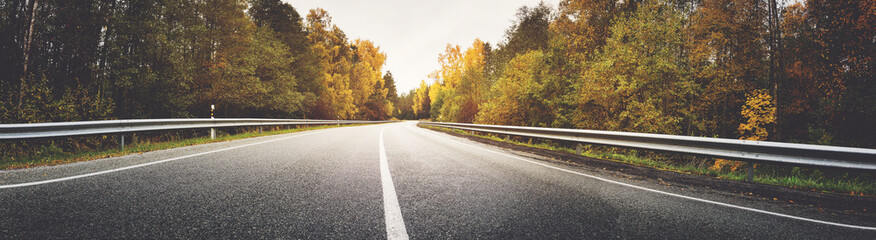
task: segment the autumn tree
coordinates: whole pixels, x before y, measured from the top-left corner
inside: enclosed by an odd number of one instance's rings
[[[456,88],[461,80],[463,72],[462,59],[462,52],[460,46],[447,44],[445,48],[445,52],[439,55],[439,69],[429,75],[434,81],[432,85],[428,88],[428,93],[430,101],[430,108],[429,115],[433,120],[442,121],[450,121],[450,116],[442,116],[442,111],[447,113],[454,112],[453,106],[447,107],[446,111],[444,105],[447,101],[448,95],[456,95],[452,93]]]
[[[782,25],[783,39],[787,53],[783,55],[785,64],[785,86],[782,90],[782,95],[786,97],[783,105],[778,110],[786,119],[779,128],[786,137],[794,141],[812,141],[826,144],[832,142],[832,134],[826,133],[831,121],[825,121],[833,110],[829,107],[834,104],[826,104],[836,101],[839,92],[835,84],[831,84],[818,77],[818,64],[823,64],[819,52],[821,47],[817,40],[817,34],[814,21],[804,4],[797,3],[786,8]],[[810,132],[817,133],[810,136]]]
[[[353,52],[343,31],[331,23],[331,17],[324,9],[312,9],[308,15],[306,27],[308,34],[308,39],[312,45],[312,50],[320,60],[319,65],[321,70],[317,77],[323,91],[314,107],[314,117],[328,119],[349,119],[354,117],[356,111],[350,77],[353,65]]]
[[[715,0],[717,1],[703,1],[692,17],[688,35],[690,39],[688,48],[694,79],[703,89],[694,110],[695,114],[702,117],[703,121],[694,122],[690,130],[693,135],[713,135],[736,138],[736,127],[741,121],[739,114],[747,93],[754,89],[764,89],[768,87],[767,69],[765,64],[766,52],[764,45],[766,11],[758,1]]]
[[[547,99],[542,95],[545,82],[552,80],[545,54],[540,51],[532,51],[523,55],[519,55],[510,61],[498,81],[492,86],[489,100],[483,104],[475,122],[485,124],[491,124],[525,126],[545,126],[551,122],[553,112],[547,111]]]
[[[874,54],[876,47],[871,41],[876,31],[874,15],[866,9],[874,9],[874,3],[870,1],[829,1],[811,0],[802,5],[794,5],[788,8],[783,24],[784,40],[788,52],[785,56],[787,80],[784,91],[787,96],[787,105],[780,105],[779,111],[788,115],[782,126],[786,133],[794,139],[800,141],[871,147],[876,140],[871,134],[865,134],[876,127],[876,86],[872,81],[876,76],[874,72]]]
[[[392,113],[392,104],[386,98],[388,90],[385,88],[382,76],[382,68],[386,59],[386,55],[379,50],[371,41],[357,39],[352,42],[353,52],[353,64],[350,79],[351,88],[353,96],[353,103],[356,107],[356,118],[361,119],[385,119]]]
[[[431,110],[431,100],[429,96],[430,90],[430,86],[424,81],[426,80],[421,80],[419,87],[415,89],[415,93],[413,97],[413,102],[412,109],[416,119],[423,119],[428,118]]]
[[[564,0],[559,3],[558,16],[555,21],[551,23],[551,27],[557,38],[562,38],[567,45],[569,51],[577,53],[575,61],[581,61],[585,57],[599,49],[605,44],[606,40],[611,34],[610,28],[615,17],[624,12],[628,12],[635,9],[639,1],[590,0]]]
[[[463,52],[459,46],[452,46],[448,44],[444,54],[439,55],[440,68],[431,75],[435,82],[430,89],[430,99],[432,99],[432,117],[443,121],[472,122],[478,111],[479,104],[483,101],[491,83],[487,77],[485,70],[485,56],[489,52],[488,45],[479,39],[475,39],[471,46]]]
[[[353,61],[354,65],[351,75],[351,82],[354,99],[354,103],[357,107],[357,119],[382,120],[387,118],[392,114],[393,108],[392,102],[387,99],[388,90],[385,85],[382,75],[382,68],[386,59],[386,55],[380,51],[379,47],[375,46],[372,41],[356,39],[352,44],[354,51]]]
[[[640,5],[636,11],[616,20],[610,29],[612,34],[606,41],[605,47],[597,53],[589,67],[583,74],[583,79],[577,83],[579,111],[577,117],[578,128],[680,134],[684,123],[688,117],[687,107],[691,101],[696,87],[682,66],[685,59],[677,54],[683,43],[679,13],[669,6],[659,1],[650,1]]]

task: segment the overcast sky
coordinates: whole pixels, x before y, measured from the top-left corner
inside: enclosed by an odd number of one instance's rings
[[[428,80],[427,75],[438,68],[437,56],[444,51],[446,44],[460,45],[464,49],[471,45],[475,37],[494,45],[502,40],[505,31],[512,23],[518,8],[522,6],[536,6],[540,0],[434,0],[430,1],[414,0],[371,0],[367,1],[341,0],[282,0],[292,5],[304,19],[309,9],[322,8],[329,12],[334,24],[338,25],[350,39],[362,38],[370,40],[377,44],[388,57],[384,72],[388,70],[393,73],[399,93],[406,92],[417,87],[420,80]],[[552,8],[556,8],[559,0],[545,0]]]

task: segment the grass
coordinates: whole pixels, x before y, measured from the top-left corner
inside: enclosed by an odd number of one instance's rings
[[[119,149],[117,145],[108,144],[115,147],[105,147],[96,149],[84,148],[86,149],[67,150],[52,141],[40,146],[38,150],[20,154],[16,156],[5,156],[0,157],[0,169],[4,170],[56,165],[77,162],[142,153],[152,151],[175,148],[194,145],[263,136],[291,133],[304,131],[340,127],[335,125],[318,126],[275,130],[260,133],[255,129],[237,134],[224,134],[217,129],[217,139],[210,139],[210,137],[199,137],[167,140],[163,141],[159,140],[144,140],[129,144],[126,143],[124,150]],[[102,139],[109,140],[107,136],[101,136]],[[344,126],[356,126],[354,125],[341,125]]]
[[[755,168],[754,182],[787,187],[809,191],[829,192],[872,197],[876,195],[876,179],[871,173],[863,173],[833,172],[825,170],[757,164]],[[747,175],[744,167],[733,171],[728,169],[716,170],[710,168],[715,159],[686,157],[687,161],[678,161],[678,154],[664,154],[646,153],[642,151],[609,147],[587,146],[582,151],[583,156],[649,167],[661,170],[690,174],[700,175],[745,182]],[[492,134],[476,134],[461,130],[430,126],[420,126],[429,129],[477,137],[524,146],[566,152],[575,154],[575,149],[566,147],[562,144],[549,141],[521,141],[525,139],[514,138],[507,140],[498,137]]]

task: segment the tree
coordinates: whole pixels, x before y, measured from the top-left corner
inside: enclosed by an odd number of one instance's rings
[[[488,52],[488,44],[479,39],[475,39],[471,46],[465,52],[462,60],[464,68],[464,72],[457,90],[458,95],[454,97],[454,104],[459,106],[457,112],[452,115],[456,115],[454,121],[472,123],[479,111],[479,105],[486,100],[486,94],[489,90],[491,82],[487,78],[485,66],[485,59]]]
[[[429,114],[431,110],[431,100],[429,96],[430,90],[430,86],[422,79],[419,86],[415,91],[415,95],[413,97],[413,104],[412,109],[416,119],[422,119],[429,118]]]
[[[353,60],[354,62],[354,68],[351,77],[351,81],[354,98],[354,105],[361,106],[358,110],[359,119],[384,120],[392,114],[392,103],[387,99],[388,91],[385,86],[384,80],[382,77],[382,68],[386,59],[386,55],[380,51],[380,49],[370,41],[357,39],[353,42],[354,52]]]
[[[459,46],[452,46],[448,44],[444,53],[439,55],[440,68],[430,76],[436,80],[429,92],[431,103],[431,114],[433,118],[444,121],[471,122],[478,112],[478,106],[484,99],[484,93],[488,90],[490,83],[486,76],[485,60],[489,45],[479,39],[475,39],[471,46],[463,52]]]
[[[416,95],[416,89],[412,89],[412,90],[406,93],[402,93],[398,98],[395,103],[395,107],[396,111],[395,111],[393,116],[398,119],[415,120],[418,118],[414,112],[414,98]]]
[[[395,81],[391,72],[389,71],[388,71],[384,74],[383,78],[385,86],[385,87],[388,91],[386,97],[390,102],[397,103],[399,97],[398,95],[396,86]]]
[[[268,26],[272,29],[279,40],[288,47],[289,51],[293,58],[291,65],[291,71],[297,81],[296,90],[302,94],[302,113],[296,113],[303,115],[316,101],[316,97],[323,91],[321,83],[318,80],[318,76],[321,71],[318,57],[312,52],[311,45],[307,37],[308,33],[305,31],[303,20],[294,7],[279,0],[252,0],[250,8],[248,12],[251,16],[255,24],[260,27]]]
[[[296,90],[297,81],[291,69],[293,58],[286,45],[282,43],[275,36],[275,32],[269,28],[265,27],[260,27],[255,34],[253,44],[249,52],[252,63],[254,66],[254,77],[258,80],[258,84],[262,85],[262,89],[258,89],[260,95],[248,100],[256,103],[254,111],[265,117],[288,118],[297,113],[302,111],[305,106],[303,99],[305,96]]]
[[[114,115],[124,118],[171,117],[209,116],[208,104],[213,104],[205,97],[214,79],[208,76],[208,69],[215,54],[215,37],[208,37],[207,19],[197,14],[206,8],[202,5],[183,1],[162,2],[158,1],[138,1],[134,2],[120,2],[115,5],[103,34],[104,45],[101,50],[102,82],[101,92],[111,96],[115,104]]]
[[[826,103],[833,101],[837,98],[838,91],[827,81],[818,77],[818,64],[823,64],[820,60],[820,45],[817,41],[817,35],[814,19],[810,17],[808,11],[804,5],[798,3],[788,7],[783,15],[782,31],[785,35],[782,40],[785,44],[786,53],[782,57],[785,64],[784,75],[784,87],[780,90],[784,100],[781,108],[777,109],[779,114],[786,119],[781,125],[777,126],[785,137],[791,141],[816,142],[827,144],[832,141],[833,135],[826,131],[830,128],[829,116],[832,112]]]
[[[352,60],[353,65],[350,77],[350,86],[353,96],[353,104],[357,106],[355,115],[360,119],[384,119],[391,114],[391,109],[387,108],[388,101],[386,100],[387,91],[384,87],[382,75],[382,68],[386,59],[386,55],[380,51],[379,47],[375,46],[372,41],[357,39],[352,42],[353,53]],[[365,113],[372,112],[369,114]]]
[[[352,51],[342,30],[331,23],[331,17],[324,9],[311,9],[307,17],[307,25],[308,39],[312,46],[312,51],[321,60],[318,64],[321,70],[317,76],[323,90],[314,106],[314,114],[316,118],[331,119],[348,119],[354,117],[356,110],[353,94],[350,84],[350,72],[352,68]]]
[[[677,54],[682,45],[680,14],[662,2],[651,1],[641,4],[636,11],[618,19],[611,25],[611,35],[602,51],[596,54],[588,69],[583,73],[584,79],[576,83],[578,108],[577,123],[579,128],[674,134],[681,134],[683,122],[688,121],[687,105],[691,102],[696,86],[687,75],[687,71],[683,68],[685,59]]]
[[[611,33],[609,29],[611,25],[611,21],[619,14],[621,9],[634,9],[638,1],[593,0],[564,0],[559,3],[558,16],[551,26],[558,35],[557,37],[564,38],[570,51],[581,54],[578,56],[585,57],[602,47]]]
[[[768,81],[764,60],[768,54],[763,44],[766,33],[764,26],[767,14],[757,1],[716,0],[703,2],[693,16],[688,35],[689,39],[687,47],[693,76],[698,85],[702,86],[703,91],[699,96],[698,104],[694,105],[695,114],[703,117],[703,121],[693,122],[689,132],[694,135],[713,135],[736,138],[736,127],[742,120],[738,114],[744,102],[745,93],[753,89],[767,89]]]
[[[253,109],[258,108],[258,103],[249,100],[257,97],[265,91],[265,86],[254,74],[256,64],[250,51],[253,45],[253,35],[257,27],[248,18],[243,11],[247,6],[246,1],[238,0],[217,0],[211,2],[204,10],[205,19],[207,24],[207,37],[210,42],[211,55],[208,64],[208,70],[201,81],[208,84],[207,90],[202,97],[204,106],[215,103],[220,108],[219,112],[225,116],[244,116]]]
[[[866,132],[872,132],[876,122],[876,85],[872,82],[876,75],[874,71],[874,59],[876,48],[872,42],[872,38],[876,33],[876,19],[871,10],[875,8],[873,1],[833,1],[809,0],[803,7],[797,6],[790,8],[785,25],[787,47],[788,75],[787,91],[789,95],[787,102],[791,106],[780,110],[787,109],[789,113],[787,129],[794,129],[789,126],[806,126],[805,137],[801,131],[796,132],[796,137],[814,142],[856,146],[872,147],[876,137]],[[807,115],[805,122],[800,122],[792,116],[796,112]],[[814,88],[805,89],[806,85]]]
[[[550,75],[546,55],[540,51],[532,51],[523,55],[519,55],[510,61],[498,81],[492,86],[489,100],[483,104],[475,122],[483,124],[491,124],[525,126],[544,126],[550,122],[545,119],[551,119],[553,113],[548,111],[545,103],[546,99],[542,96],[545,81],[549,81]]]
[[[30,16],[27,33],[25,35],[23,51],[22,71],[20,81],[20,87],[17,104],[17,111],[20,119],[22,116],[22,103],[25,92],[27,76],[28,74],[28,60],[29,60],[32,37],[34,29],[34,25],[36,18],[36,14],[38,6],[38,0],[32,0],[31,3],[30,12]]]
[[[545,50],[549,47],[550,35],[549,27],[550,25],[552,12],[550,7],[543,2],[535,7],[530,7],[524,6],[518,9],[516,19],[510,28],[505,31],[505,38],[504,42],[500,44],[496,54],[498,59],[502,65],[518,55],[526,53],[533,50]],[[496,70],[501,71],[501,66]]]

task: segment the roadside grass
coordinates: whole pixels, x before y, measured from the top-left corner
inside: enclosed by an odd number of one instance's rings
[[[854,173],[806,168],[756,164],[753,182],[781,186],[809,191],[829,192],[865,196],[876,196],[876,176],[869,173]],[[649,167],[661,170],[719,178],[738,181],[746,181],[747,174],[744,167],[732,171],[728,169],[715,170],[710,168],[715,160],[711,158],[684,156],[677,154],[657,153],[648,151],[634,150],[610,147],[584,145],[582,152],[583,156]],[[566,144],[548,140],[536,140],[529,138],[512,138],[506,140],[493,134],[476,133],[455,129],[420,125],[419,127],[477,137],[524,146],[565,152],[575,154],[575,147],[567,147]]]
[[[238,130],[236,134],[226,133],[217,128],[217,138],[211,140],[209,136],[195,137],[163,137],[143,138],[130,144],[126,143],[124,150],[118,148],[117,143],[103,144],[99,147],[81,147],[74,149],[62,147],[55,140],[48,140],[35,151],[21,153],[11,156],[4,154],[0,158],[0,170],[20,169],[41,166],[49,166],[77,162],[142,153],[146,152],[201,144],[227,141],[248,138],[331,128],[349,126],[358,126],[363,124],[354,124],[352,125],[327,125],[284,129],[270,130],[259,133],[258,128],[249,128],[245,130]],[[98,141],[107,141],[114,142],[114,138],[107,136],[97,136]]]

